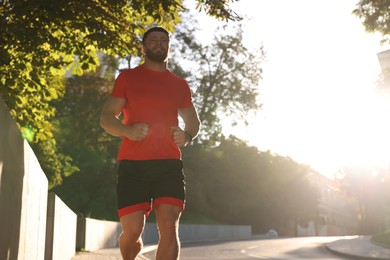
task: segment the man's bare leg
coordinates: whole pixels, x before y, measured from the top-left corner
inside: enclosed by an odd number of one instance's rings
[[[145,224],[145,216],[144,211],[137,211],[137,212],[125,215],[120,218],[120,220],[122,227],[122,232],[119,238],[119,244],[121,253],[124,260],[134,260],[142,249],[143,245],[141,237]]]
[[[175,260],[179,259],[180,243],[178,235],[179,220],[181,213],[181,209],[175,206],[162,204],[158,206],[155,210],[156,215],[156,219],[160,237],[156,255],[156,260]]]

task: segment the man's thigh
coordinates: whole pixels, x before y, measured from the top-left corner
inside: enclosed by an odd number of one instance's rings
[[[140,237],[143,231],[145,225],[146,217],[143,211],[139,211],[132,213],[124,215],[125,216],[120,217],[120,220],[122,228],[122,232],[128,235]]]
[[[177,235],[180,216],[181,216],[182,209],[179,207],[171,205],[166,204],[162,204],[155,208],[156,220],[159,230],[160,234],[163,235]]]

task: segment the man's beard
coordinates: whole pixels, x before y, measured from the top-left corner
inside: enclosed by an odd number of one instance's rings
[[[160,51],[153,52],[152,50],[148,49],[146,49],[145,52],[146,57],[150,60],[156,62],[163,62],[167,61],[168,56],[168,52]]]

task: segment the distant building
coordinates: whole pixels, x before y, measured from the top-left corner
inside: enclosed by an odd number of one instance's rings
[[[358,214],[356,202],[339,189],[338,181],[330,179],[316,172],[313,172],[308,175],[309,182],[318,189],[320,196],[318,203],[319,218],[315,221],[311,221],[307,227],[300,227],[298,224],[297,231],[297,236],[329,236],[352,235],[357,234],[358,226]]]

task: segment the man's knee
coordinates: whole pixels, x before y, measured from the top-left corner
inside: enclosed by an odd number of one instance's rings
[[[134,242],[141,241],[142,243],[142,233],[138,232],[126,231],[128,232],[122,231],[118,238],[119,242],[124,241],[130,242]]]

